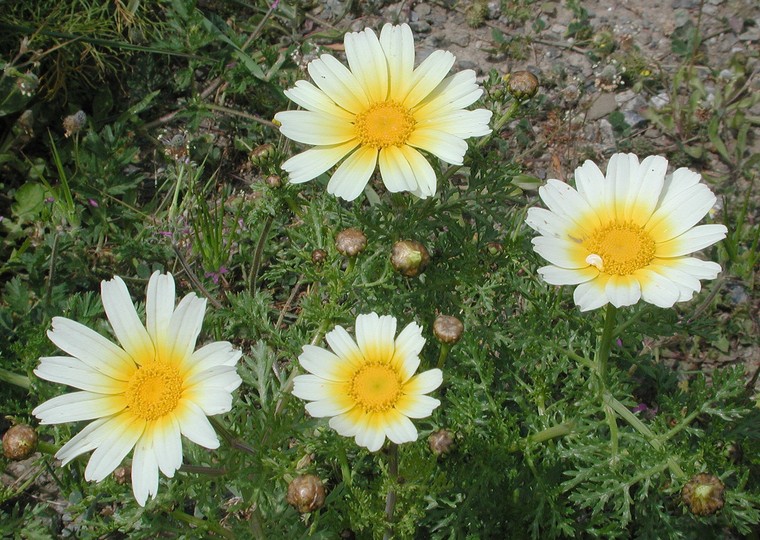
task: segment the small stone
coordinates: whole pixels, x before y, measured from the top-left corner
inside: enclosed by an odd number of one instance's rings
[[[587,120],[592,121],[600,119],[606,116],[617,108],[614,94],[610,93],[602,93],[593,103],[587,114]]]

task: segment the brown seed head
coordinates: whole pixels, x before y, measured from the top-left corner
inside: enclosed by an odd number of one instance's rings
[[[18,424],[7,430],[2,439],[2,444],[4,453],[7,458],[13,460],[22,460],[27,458],[36,450],[38,439],[37,433],[31,426],[24,424]]]
[[[282,185],[282,181],[280,176],[278,175],[270,175],[265,179],[265,183],[271,188],[278,188]]]
[[[85,126],[87,119],[87,115],[81,109],[74,114],[65,117],[62,124],[65,131],[64,135],[67,138],[74,134],[78,133]]]
[[[131,467],[125,466],[119,466],[113,471],[112,475],[115,482],[122,485],[128,483],[131,478]]]
[[[724,485],[719,478],[711,474],[701,473],[693,477],[682,489],[681,496],[683,501],[689,508],[692,513],[699,516],[707,516],[715,513],[723,507],[724,503]]]
[[[526,100],[532,98],[537,92],[539,84],[538,78],[532,73],[528,71],[517,71],[510,74],[508,82],[508,90],[513,97],[518,100]]]
[[[343,256],[354,257],[363,251],[367,245],[367,237],[361,230],[354,228],[348,228],[338,233],[335,240],[336,248]]]
[[[292,480],[288,486],[287,498],[287,502],[293,506],[301,513],[306,513],[315,511],[322,507],[325,501],[325,489],[323,483],[317,476],[310,474],[305,474],[298,476]]]
[[[434,334],[440,342],[451,345],[457,343],[460,339],[464,330],[464,325],[458,318],[451,316],[443,315],[439,315],[434,322],[433,329]]]
[[[326,260],[327,256],[327,251],[320,249],[314,249],[311,254],[311,258],[312,262],[316,265],[320,265]]]
[[[430,261],[429,253],[425,246],[419,242],[412,240],[403,240],[395,243],[392,248],[391,257],[391,262],[394,269],[406,277],[413,277],[417,276],[423,271]]]
[[[429,447],[432,453],[437,456],[441,456],[450,453],[454,445],[454,436],[449,430],[441,429],[430,434],[428,438]]]

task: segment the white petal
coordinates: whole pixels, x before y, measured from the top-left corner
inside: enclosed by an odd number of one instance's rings
[[[656,255],[659,257],[676,257],[689,254],[702,249],[724,239],[727,233],[727,228],[723,225],[714,224],[696,226],[690,229],[683,234],[666,242],[656,244]]]
[[[331,178],[328,184],[327,190],[329,194],[337,195],[347,201],[351,201],[357,198],[363,191],[375,169],[377,160],[378,150],[374,148],[364,147],[360,147],[354,152],[340,165]]]
[[[329,422],[329,426],[342,436],[351,437],[355,436],[358,433],[359,425],[355,420],[354,416],[356,415],[351,412],[347,412],[330,418]]]
[[[577,244],[569,241],[546,236],[539,236],[532,239],[535,252],[554,265],[564,268],[573,269],[582,269],[589,266],[584,255],[585,251]]]
[[[124,350],[129,354],[136,363],[140,364],[153,359],[154,353],[153,343],[147,331],[140,320],[131,299],[126,285],[120,277],[116,276],[111,281],[101,281],[101,296],[104,309],[115,334]]]
[[[146,324],[147,330],[154,343],[165,340],[175,305],[175,283],[171,273],[161,274],[157,271],[152,274],[148,284],[146,303]]]
[[[86,391],[103,394],[116,394],[124,391],[124,383],[109,377],[93,369],[83,362],[71,357],[58,356],[40,358],[40,365],[33,371],[37,376],[48,381],[64,384]]]
[[[721,271],[722,269],[720,265],[711,261],[705,261],[691,257],[684,257],[678,259],[676,267],[698,279],[715,279]]]
[[[196,373],[190,377],[186,378],[184,385],[186,392],[191,392],[197,395],[213,390],[224,390],[228,395],[234,390],[239,387],[242,381],[238,374],[234,366],[219,365]]]
[[[415,178],[416,186],[412,193],[421,198],[426,198],[434,195],[436,191],[437,179],[435,172],[430,164],[420,152],[410,146],[404,145],[399,148],[412,168]]]
[[[715,204],[716,197],[705,184],[698,184],[681,192],[679,196],[668,199],[656,210],[644,228],[656,241],[665,241],[679,236],[698,223]]]
[[[111,415],[123,410],[126,406],[126,402],[123,396],[116,396],[97,394],[85,391],[68,393],[53,398],[36,407],[32,412],[39,418],[42,424],[54,424],[89,420]]]
[[[96,332],[77,322],[61,317],[52,317],[52,329],[47,334],[50,340],[57,346],[69,354],[79,359],[90,367],[108,376],[118,380],[126,381],[134,371],[135,365],[130,356],[123,350]]]
[[[335,145],[321,146],[307,150],[290,158],[282,164],[281,168],[289,174],[289,182],[294,183],[301,183],[309,181],[325,172],[332,167],[339,161],[357,147],[359,143],[358,138],[346,143]]]
[[[433,91],[446,76],[453,65],[456,57],[451,53],[447,51],[436,50],[427,57],[414,71],[410,85],[410,89],[403,101],[403,105],[408,108],[413,108],[432,93]]]
[[[334,385],[329,384],[325,379],[309,374],[296,376],[293,380],[294,386],[291,394],[303,400],[316,401],[331,398],[334,390]]]
[[[409,418],[401,414],[396,414],[394,418],[389,421],[385,428],[385,433],[392,442],[399,444],[416,441],[418,436],[417,430]]]
[[[408,145],[427,151],[438,157],[445,162],[455,165],[462,165],[464,156],[467,150],[467,143],[461,138],[446,132],[435,130],[421,128],[415,130],[410,136],[407,141]]]
[[[602,214],[601,210],[605,207],[604,199],[605,191],[605,178],[598,166],[593,161],[587,160],[584,164],[576,169],[574,175],[577,190],[580,195],[597,214]]]
[[[349,142],[356,137],[355,128],[349,121],[319,112],[303,111],[281,111],[275,115],[275,119],[281,123],[280,130],[283,135],[297,142],[313,145],[335,145]]]
[[[158,354],[167,354],[161,358],[165,361],[180,361],[184,369],[188,369],[187,364],[192,361],[192,355],[199,333],[200,333],[205,312],[206,300],[198,297],[193,293],[188,293],[180,302],[173,314],[171,319],[165,344],[157,344]],[[165,351],[161,349],[165,346]]]
[[[310,111],[319,112],[353,122],[355,115],[342,108],[331,99],[328,95],[308,81],[298,80],[293,88],[289,89],[284,92],[287,97],[305,109]]]
[[[361,356],[361,352],[355,342],[347,331],[341,326],[339,325],[325,335],[325,339],[332,350],[337,356],[344,360],[362,357]]]
[[[471,110],[457,110],[419,123],[418,127],[442,131],[463,138],[488,135],[492,130],[488,125],[492,115],[491,111],[484,109]]]
[[[417,187],[413,169],[399,147],[393,146],[379,150],[379,156],[378,163],[382,179],[389,192],[414,191]]]
[[[103,441],[93,453],[85,470],[85,479],[98,482],[102,480],[112,472],[122,461],[134,446],[142,434],[145,424],[145,420],[140,420],[131,415],[121,415],[111,419],[104,427],[108,429],[108,433],[103,435]]]
[[[360,425],[355,438],[356,443],[360,446],[366,447],[371,452],[376,452],[382,447],[385,440],[385,433],[383,429],[379,427],[370,427],[377,423],[369,421],[369,415],[367,415],[368,421]]]
[[[601,275],[596,279],[579,284],[574,291],[574,301],[581,311],[587,311],[599,308],[607,304],[608,300],[605,289],[607,281],[607,276]]]
[[[633,305],[637,303],[641,297],[641,287],[637,279],[632,276],[611,276],[606,285],[605,289],[606,295],[609,300],[615,307],[619,307]]]
[[[331,99],[352,113],[357,114],[365,110],[369,105],[369,100],[357,79],[349,69],[332,56],[325,54],[309,63],[307,69],[315,84]]]
[[[667,171],[668,162],[663,156],[648,156],[640,164],[637,176],[633,180],[625,211],[625,220],[641,225],[649,220],[656,207],[664,185],[665,176]]]
[[[658,206],[668,203],[672,200],[678,200],[684,192],[699,184],[701,177],[699,174],[687,168],[682,167],[673,172],[670,176],[666,177],[660,197]]]
[[[442,370],[435,368],[420,373],[410,379],[404,386],[404,392],[408,394],[426,394],[438,388],[442,383]]]
[[[413,322],[405,327],[398,336],[395,341],[395,347],[393,360],[393,364],[397,366],[401,374],[401,379],[404,383],[413,376],[419,366],[420,362],[419,355],[426,341],[422,336],[422,328]]]
[[[82,454],[97,448],[102,441],[103,426],[111,420],[110,416],[105,418],[101,418],[92,422],[86,426],[77,434],[73,437],[56,452],[55,457],[61,460],[63,466],[72,460]]]
[[[345,34],[344,39],[345,51],[350,69],[364,89],[365,93],[371,102],[375,103],[385,101],[388,97],[388,65],[383,48],[374,32],[367,27],[363,32],[350,32]]]
[[[545,185],[539,188],[540,197],[553,213],[575,224],[576,229],[566,233],[583,238],[602,225],[598,215],[584,198],[575,189],[563,182],[550,178]]]
[[[532,207],[528,209],[525,221],[529,226],[544,236],[552,237],[560,239],[571,239],[567,233],[576,229],[576,225],[566,218],[552,212],[552,211],[537,207]]]
[[[396,329],[396,318],[387,315],[379,316],[375,312],[368,314],[362,314],[357,317],[355,328],[357,343],[366,361],[375,362],[379,361],[384,362],[392,360],[394,349],[394,341]]]
[[[678,301],[687,301],[691,299],[693,295],[701,290],[701,284],[698,278],[684,271],[680,266],[677,261],[661,260],[656,260],[651,264],[647,268],[656,272],[672,282],[678,287],[680,293]]]
[[[352,405],[348,403],[342,403],[332,399],[324,399],[322,400],[309,402],[305,406],[308,413],[313,417],[319,418],[324,417],[332,417],[343,413],[351,409]]]
[[[195,351],[191,357],[191,361],[192,367],[187,375],[198,373],[218,366],[235,366],[242,355],[241,351],[232,347],[231,343],[224,341],[219,341],[207,344]]]
[[[484,90],[477,83],[475,70],[463,70],[443,80],[413,111],[414,117],[420,121],[433,120],[437,117],[469,106],[480,98]]]
[[[219,447],[219,441],[213,428],[200,407],[188,400],[181,400],[175,413],[180,426],[180,430],[183,435],[195,443],[206,448],[214,449]]]
[[[155,497],[158,490],[158,464],[152,448],[152,439],[143,436],[137,443],[135,447],[131,469],[131,476],[133,487],[133,492],[137,502],[140,506],[144,506],[149,496]]]
[[[546,283],[553,285],[575,285],[589,281],[596,278],[599,274],[599,270],[593,266],[589,266],[585,268],[575,269],[570,269],[553,266],[540,267],[537,272],[543,278]]]
[[[606,173],[605,192],[605,204],[608,209],[613,209],[612,214],[618,220],[625,221],[625,205],[629,195],[629,191],[632,180],[638,175],[639,164],[637,156],[633,154],[618,153],[611,156]]]
[[[670,280],[658,273],[645,268],[639,270],[634,274],[639,280],[641,284],[642,298],[647,302],[663,308],[670,308],[679,299],[680,293],[679,288]]]
[[[328,351],[322,348],[310,345],[304,345],[299,360],[300,365],[307,371],[323,379],[331,381],[341,381],[345,380],[347,364],[343,359]]]
[[[383,48],[387,61],[389,77],[389,98],[399,101],[408,93],[408,85],[411,81],[415,57],[414,41],[411,29],[406,23],[396,26],[386,23],[381,30],[380,43]]]
[[[398,401],[397,409],[400,413],[408,417],[417,419],[429,417],[432,413],[440,404],[439,400],[426,395],[407,395]]]
[[[230,411],[232,406],[232,396],[230,392],[223,388],[208,387],[204,387],[201,392],[194,392],[192,396],[193,402],[202,409],[205,415],[213,415],[222,414]]]
[[[182,444],[179,424],[172,413],[156,420],[150,428],[150,435],[153,440],[152,446],[154,455],[159,468],[166,476],[170,478],[174,476],[174,472],[182,465]]]

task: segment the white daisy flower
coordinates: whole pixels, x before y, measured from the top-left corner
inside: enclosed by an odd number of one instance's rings
[[[229,412],[232,401],[231,393],[242,383],[235,369],[241,353],[226,342],[214,342],[194,351],[204,315],[206,302],[192,293],[185,296],[175,308],[175,285],[172,275],[155,272],[151,277],[147,288],[146,327],[141,323],[124,282],[118,277],[101,283],[102,303],[120,346],[80,323],[61,317],[54,317],[48,336],[53,343],[72,356],[43,357],[34,373],[40,378],[74,387],[82,390],[56,397],[36,407],[33,412],[44,425],[93,420],[57,452],[56,457],[66,464],[81,454],[94,450],[85,470],[85,479],[100,482],[117,467],[130,451],[134,449],[131,471],[134,496],[143,507],[149,495],[155,497],[158,489],[158,469],[170,478],[182,464],[182,435],[201,446],[212,449],[219,447],[219,441],[206,416]]]
[[[331,55],[325,54],[310,63],[307,68],[315,84],[302,80],[284,93],[305,110],[280,112],[275,117],[283,134],[292,140],[315,147],[292,157],[282,165],[293,183],[306,182],[323,173],[345,158],[328,183],[327,192],[351,201],[361,194],[378,164],[384,184],[390,192],[408,191],[422,198],[432,196],[436,190],[436,174],[420,150],[424,150],[450,164],[461,165],[467,148],[466,138],[485,135],[492,132],[488,125],[492,112],[484,109],[464,110],[479,98],[483,91],[477,83],[474,70],[465,70],[447,77],[456,57],[448,51],[435,51],[414,69],[415,51],[410,26],[385,24],[378,38],[371,29],[346,34],[344,42],[349,69]]]
[[[410,322],[396,338],[396,319],[391,316],[379,316],[375,313],[358,315],[356,322],[356,342],[341,325],[326,334],[325,338],[333,352],[311,345],[305,345],[299,359],[301,366],[312,374],[296,376],[292,395],[311,402],[306,404],[306,411],[314,417],[330,417],[329,425],[341,435],[355,438],[356,443],[373,451],[380,450],[386,437],[396,444],[417,440],[418,433],[410,418],[424,418],[430,416],[433,410],[440,405],[440,401],[425,395],[439,387],[442,382],[441,369],[433,369],[414,375],[420,363],[419,354],[425,342],[418,325]]]
[[[716,198],[709,188],[700,182],[700,175],[686,168],[680,168],[666,177],[668,160],[660,156],[650,156],[640,162],[634,154],[616,154],[611,157],[605,177],[594,162],[587,161],[574,172],[577,190],[558,180],[550,180],[538,192],[549,209],[530,208],[525,222],[542,235],[533,239],[534,250],[551,264],[537,270],[545,281],[554,285],[578,285],[574,292],[574,300],[582,311],[596,309],[610,303],[617,307],[636,304],[640,299],[660,307],[672,307],[675,302],[686,301],[701,289],[700,279],[714,279],[722,269],[717,263],[686,256],[726,237],[727,228],[721,224],[696,225],[714,205]]]

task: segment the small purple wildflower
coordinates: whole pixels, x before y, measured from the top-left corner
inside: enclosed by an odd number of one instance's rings
[[[214,283],[214,284],[218,284],[220,279],[222,275],[228,273],[228,269],[224,266],[221,266],[217,272],[206,272],[204,276],[208,278],[210,277]]]
[[[87,200],[90,205],[91,206],[95,208],[99,207],[99,206],[98,202],[94,199],[91,198]]]

